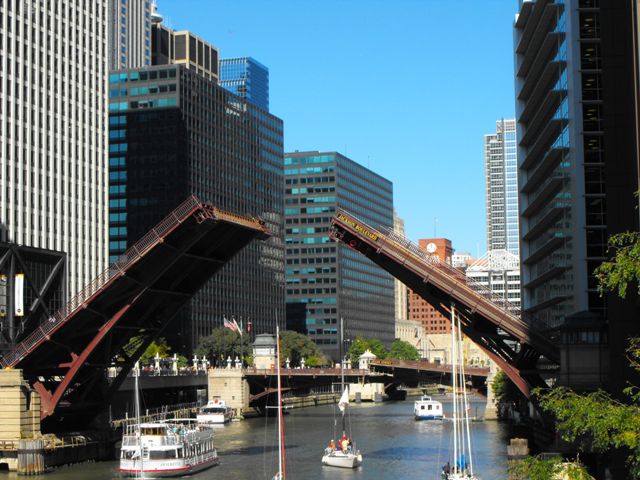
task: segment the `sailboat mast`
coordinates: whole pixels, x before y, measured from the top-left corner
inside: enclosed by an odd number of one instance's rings
[[[466,433],[468,460],[465,457],[465,459],[469,464],[470,474],[473,475],[473,462],[471,448],[471,441],[469,419],[469,406],[466,388],[464,365],[464,363],[462,360],[461,365],[462,388],[464,404]],[[461,339],[461,331],[460,320],[458,316],[457,326],[459,339]]]
[[[341,363],[340,361],[341,369],[341,389],[343,393],[345,388],[344,373],[344,364],[345,356],[343,351],[344,349],[344,342],[343,337],[344,333],[343,324],[343,317],[341,317],[340,322],[340,347]],[[346,431],[345,422],[345,416],[346,406],[345,409],[342,413],[342,425],[343,437]]]
[[[279,326],[276,319],[276,331],[277,353],[277,377],[278,399],[278,432],[279,444],[278,471],[282,479],[286,479],[286,474],[284,470],[285,461],[284,460],[283,437],[284,435],[282,421],[282,405],[280,360]]]
[[[458,420],[457,403],[457,390],[456,386],[457,380],[456,368],[457,358],[455,318],[455,306],[451,305],[451,322],[452,334],[451,332],[452,346],[451,360],[452,366],[452,377],[453,399],[453,440],[454,446],[453,465],[454,473],[458,473],[457,464],[458,450],[458,446],[457,442],[458,438],[457,425]]]
[[[342,358],[341,359],[341,384],[343,391],[344,389],[344,360],[346,355],[345,355],[343,351],[344,349],[344,344],[343,333],[344,335],[343,326],[343,317],[341,317],[340,322],[340,353]]]
[[[139,454],[140,469],[139,470],[140,478],[144,478],[143,461],[143,452],[141,434],[140,402],[139,387],[139,379],[140,369],[135,367],[134,386],[134,394],[135,412],[137,427],[136,433],[138,442]],[[136,361],[136,367],[138,364]]]

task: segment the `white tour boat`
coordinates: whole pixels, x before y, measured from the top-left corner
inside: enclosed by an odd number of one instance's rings
[[[443,408],[441,402],[434,400],[429,396],[423,395],[420,399],[414,402],[414,412],[415,420],[443,420]]]
[[[213,445],[213,429],[202,426],[191,427],[176,423],[156,422],[130,426],[127,432],[123,435],[119,470],[126,476],[149,478],[159,478],[176,477],[195,473],[218,464],[219,460],[216,450]]]
[[[176,477],[195,473],[218,464],[218,458],[216,450],[213,445],[213,431],[210,427],[202,426],[192,426],[192,419],[173,423],[165,422],[140,423],[139,370],[136,363],[134,389],[136,423],[125,427],[122,440],[119,470],[124,476],[142,478],[159,478]]]
[[[201,407],[197,415],[197,422],[200,424],[223,424],[232,420],[233,415],[233,411],[231,407],[227,406],[224,400],[217,398],[208,401],[208,402],[205,406]]]

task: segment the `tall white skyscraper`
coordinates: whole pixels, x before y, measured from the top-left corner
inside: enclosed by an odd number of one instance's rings
[[[160,18],[155,11],[155,1],[147,0],[109,0],[109,70],[138,68],[151,65],[151,21]]]
[[[0,5],[2,40],[0,44],[0,214],[0,240],[34,247],[67,252],[67,291],[71,296],[107,266],[107,164],[106,160],[107,76],[107,0],[66,0],[44,1],[4,0]]]
[[[484,135],[487,224],[487,250],[505,249],[518,257],[519,254],[518,199],[517,168],[517,154],[516,123],[515,119],[504,119],[496,121],[496,133]]]

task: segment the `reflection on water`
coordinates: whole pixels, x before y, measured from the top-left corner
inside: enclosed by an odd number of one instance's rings
[[[440,467],[449,460],[451,426],[449,422],[414,421],[413,416],[413,399],[403,402],[352,405],[348,420],[353,440],[364,455],[364,464],[356,470],[338,469],[321,465],[322,452],[328,441],[339,436],[340,421],[334,422],[333,405],[291,411],[285,417],[287,476],[290,480],[302,479],[415,480],[439,480]],[[219,466],[190,477],[195,480],[270,480],[277,469],[277,431],[274,418],[259,418],[230,424],[217,430],[215,440],[221,461]],[[475,469],[484,480],[506,479],[506,442],[504,426],[494,422],[472,423],[472,437]],[[35,477],[43,480],[105,480],[118,479],[117,462],[102,462],[60,468],[45,476]],[[19,479],[15,474],[0,474],[0,479]],[[450,406],[444,399],[445,413],[450,411]],[[475,414],[475,403],[471,409]]]

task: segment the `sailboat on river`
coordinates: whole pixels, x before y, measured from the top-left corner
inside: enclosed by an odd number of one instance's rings
[[[345,468],[355,468],[362,464],[363,458],[360,452],[356,448],[351,439],[346,433],[345,416],[349,403],[349,390],[344,381],[344,356],[341,363],[341,380],[342,394],[338,406],[342,414],[342,436],[337,445],[333,439],[326,448],[322,460],[323,465]],[[340,337],[341,345],[343,345],[343,321],[341,318],[341,326]]]
[[[467,396],[462,347],[462,337],[459,317],[456,318],[455,308],[452,304],[451,313],[452,326],[451,330],[452,364],[453,413],[452,417],[453,433],[453,465],[449,462],[443,467],[441,475],[442,480],[481,480],[474,472],[469,415],[470,407]]]
[[[281,370],[279,327],[280,326],[276,325],[276,342],[277,346],[276,351],[277,379],[278,399],[277,412],[278,434],[278,471],[272,478],[272,480],[286,480],[286,468],[284,444],[284,428],[282,412],[283,405],[282,404]],[[277,322],[277,316],[276,318],[276,324]]]

